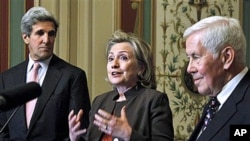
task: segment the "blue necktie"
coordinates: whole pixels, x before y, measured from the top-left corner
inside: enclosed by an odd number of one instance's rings
[[[219,106],[220,106],[220,104],[216,97],[212,97],[209,102],[209,105],[207,111],[207,115],[206,115],[202,129],[202,131],[204,131],[209,123],[211,122],[214,116],[217,111]]]

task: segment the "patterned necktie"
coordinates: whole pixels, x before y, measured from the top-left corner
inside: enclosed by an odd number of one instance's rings
[[[38,98],[31,100],[30,101],[26,103],[26,113],[27,127],[29,127],[30,122],[35,106],[37,99]],[[39,82],[38,79],[38,71],[40,67],[40,64],[37,62],[36,61],[33,65],[33,67],[30,73],[28,80],[28,82]]]
[[[206,115],[202,129],[202,131],[204,131],[209,123],[211,122],[214,116],[217,111],[219,106],[220,106],[220,104],[216,97],[212,97],[210,100],[208,109],[207,110],[207,115]]]

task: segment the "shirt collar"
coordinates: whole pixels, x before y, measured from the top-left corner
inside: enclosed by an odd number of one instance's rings
[[[40,61],[35,61],[40,63],[39,64],[41,65],[41,68],[43,68],[47,69],[50,62],[53,56],[52,54],[48,59]],[[35,62],[30,56],[29,54],[29,60],[27,69],[28,73],[32,68],[32,67]]]
[[[221,105],[220,104],[220,108],[225,102],[228,98],[239,83],[246,74],[248,70],[248,69],[246,66],[241,72],[234,77],[223,87],[221,92],[217,95],[217,98]]]

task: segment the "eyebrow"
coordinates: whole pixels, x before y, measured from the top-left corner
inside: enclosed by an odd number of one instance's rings
[[[129,51],[120,51],[117,53],[129,53]],[[109,51],[109,54],[113,54],[113,52]]]
[[[54,29],[52,29],[47,32],[56,32],[56,30]],[[38,30],[34,32],[44,31],[46,31],[42,29],[38,29]]]

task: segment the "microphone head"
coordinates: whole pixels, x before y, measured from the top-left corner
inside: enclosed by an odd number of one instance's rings
[[[1,92],[0,93],[0,110],[2,111],[6,111],[10,109],[14,108],[20,105],[24,104],[29,101],[41,95],[42,91],[42,90],[39,84],[35,82],[30,82],[23,85],[19,85],[14,87],[10,89],[7,89]]]

